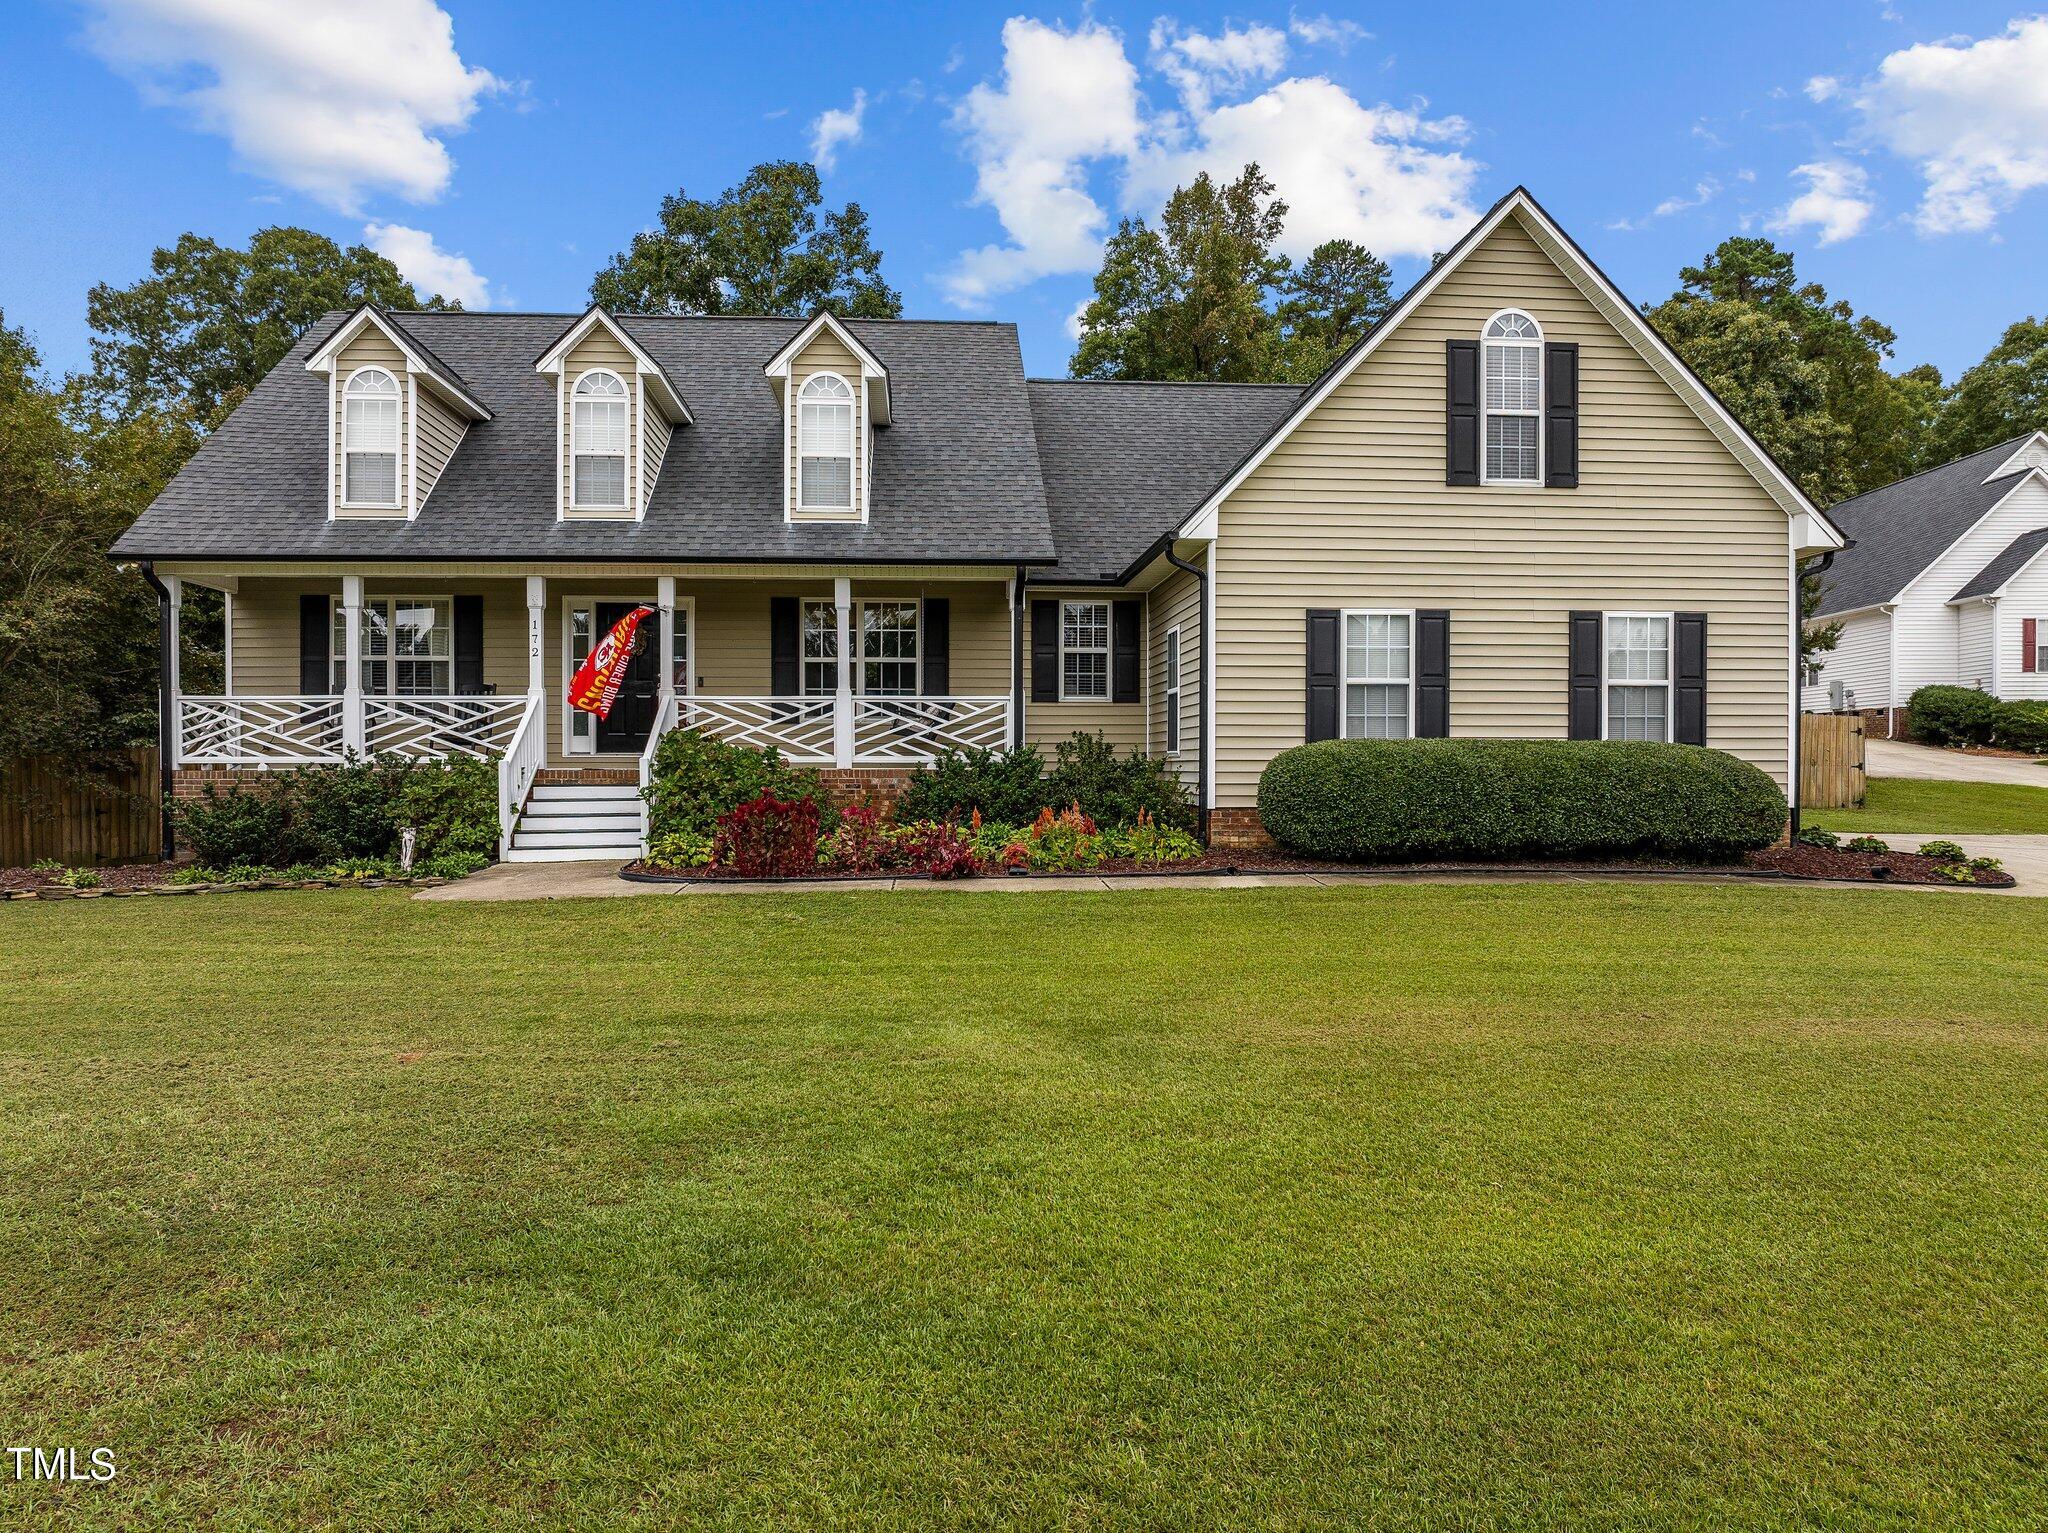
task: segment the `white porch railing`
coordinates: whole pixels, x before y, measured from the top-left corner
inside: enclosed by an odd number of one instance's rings
[[[645,794],[652,781],[654,759],[663,737],[675,727],[678,714],[678,698],[672,694],[663,697],[639,760],[638,781],[640,796],[638,804],[640,823],[640,838],[643,855],[649,851],[649,808]]]
[[[522,710],[499,762],[500,859],[509,854],[514,828],[538,773],[545,767],[547,738],[545,697],[537,693],[519,700]]]
[[[286,766],[336,761],[341,758],[344,738],[344,699],[338,696],[185,696],[177,700],[177,759],[180,764]]]
[[[391,752],[420,757],[487,756],[502,753],[520,723],[529,701],[526,697],[463,696],[455,697],[366,697],[363,733],[367,755]]]
[[[831,764],[834,759],[834,729],[835,701],[832,697],[732,697],[691,695],[677,698],[676,727],[695,728],[716,738],[761,749],[774,745],[786,759],[811,764]]]
[[[854,698],[853,760],[858,764],[918,764],[946,750],[1003,749],[1010,740],[1010,700],[1006,697],[858,697]]]

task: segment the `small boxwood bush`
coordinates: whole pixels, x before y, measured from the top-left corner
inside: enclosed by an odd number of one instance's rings
[[[984,821],[1021,825],[1033,824],[1042,809],[1075,807],[1103,826],[1123,827],[1145,819],[1167,828],[1191,831],[1197,821],[1190,793],[1165,759],[1117,749],[1100,733],[1078,732],[1054,745],[1054,760],[1049,768],[1035,746],[1003,754],[984,750],[943,754],[915,772],[896,809],[899,820],[964,821],[977,812]]]
[[[1931,685],[1918,688],[1909,699],[1910,725],[1913,736],[1927,743],[1946,746],[1991,744],[1999,705],[1989,693],[1965,686]]]
[[[1773,844],[1785,833],[1787,810],[1783,794],[1763,771],[1722,752],[1694,746],[1602,741],[1397,740],[1316,742],[1279,753],[1262,774],[1257,804],[1266,829],[1288,848],[1305,855],[1341,860],[1383,861],[1660,856],[1718,862]]]
[[[2029,699],[1998,703],[1993,716],[1992,743],[2005,748],[2036,753],[2048,752],[2048,703]]]
[[[649,836],[654,842],[681,835],[710,839],[722,819],[738,806],[766,797],[785,802],[809,801],[824,809],[824,797],[816,771],[789,765],[773,747],[764,750],[720,740],[695,729],[679,729],[666,734],[657,748],[645,797],[649,806]]]
[[[1013,752],[999,753],[983,749],[942,753],[929,764],[915,770],[897,805],[897,815],[904,823],[922,820],[963,822],[978,813],[984,822],[1023,824],[1031,822],[1046,802],[1043,757],[1034,745]]]

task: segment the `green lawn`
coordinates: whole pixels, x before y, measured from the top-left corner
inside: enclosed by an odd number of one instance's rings
[[[1863,810],[1809,809],[1803,812],[1803,823],[1847,833],[1895,831],[1909,833],[2048,834],[2048,788],[2009,784],[1888,778],[1871,778]]]
[[[114,1448],[121,1476],[109,1487],[0,1484],[0,1526],[131,1527],[763,1527],[2042,1527],[2048,1502],[2048,966],[2035,902],[1886,890],[1566,884],[1107,894],[916,893],[425,906],[392,891],[5,906],[0,912],[0,1409],[7,1443]]]

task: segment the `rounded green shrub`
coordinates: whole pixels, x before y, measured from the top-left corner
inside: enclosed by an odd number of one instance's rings
[[[2036,753],[2048,752],[2048,703],[2035,700],[2016,700],[1997,704],[1993,714],[1992,739],[1994,744],[2011,749]]]
[[[1973,688],[1945,685],[1928,685],[1913,691],[1908,703],[1911,734],[1924,742],[1945,746],[1990,744],[1996,727],[1999,704],[1990,694]]]
[[[1361,740],[1316,742],[1280,753],[1261,776],[1257,805],[1266,829],[1285,846],[1307,856],[1356,861],[1469,860],[1657,855],[1699,861],[1724,861],[1772,844],[1785,832],[1785,797],[1765,772],[1723,752],[1693,746],[1604,741]]]

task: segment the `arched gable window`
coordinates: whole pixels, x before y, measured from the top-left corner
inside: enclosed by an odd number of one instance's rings
[[[799,455],[799,509],[849,511],[853,509],[853,392],[848,383],[837,375],[826,373],[812,376],[801,386],[798,411]]]
[[[1542,419],[1542,331],[1535,320],[1521,311],[1507,310],[1490,318],[1482,336],[1484,432],[1483,479],[1489,483],[1533,484],[1540,483],[1540,438]]]
[[[395,507],[399,504],[398,461],[400,398],[398,384],[390,373],[380,368],[365,368],[354,373],[345,385],[343,439],[344,467],[343,502],[353,506]]]
[[[575,384],[572,411],[573,505],[582,509],[621,509],[626,507],[628,415],[626,386],[616,374],[602,370],[585,373]]]

